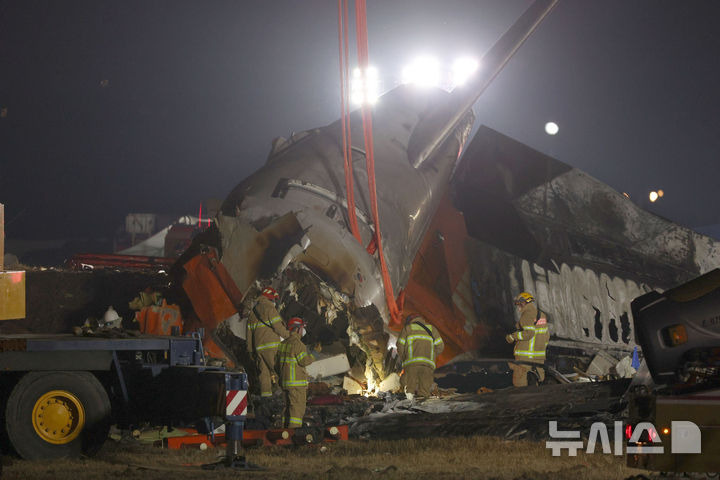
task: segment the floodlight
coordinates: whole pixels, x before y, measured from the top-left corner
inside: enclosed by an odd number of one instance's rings
[[[425,87],[438,86],[440,83],[440,67],[437,59],[429,56],[423,56],[417,58],[410,64],[405,67],[402,72],[402,79],[403,83],[410,83]]]

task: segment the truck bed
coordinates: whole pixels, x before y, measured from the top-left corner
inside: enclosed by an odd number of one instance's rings
[[[121,352],[160,352],[167,366],[197,365],[201,363],[202,352],[197,350],[198,342],[197,338],[144,335],[127,338],[116,338],[97,336],[77,336],[69,334],[19,334],[0,336],[0,371],[51,370],[109,370],[114,356]]]

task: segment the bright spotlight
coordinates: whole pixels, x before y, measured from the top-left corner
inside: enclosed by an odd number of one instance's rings
[[[649,198],[651,202],[655,202],[659,197],[659,196],[658,192],[654,191],[651,191],[649,195]]]
[[[463,86],[467,81],[475,72],[479,68],[479,64],[477,60],[466,57],[464,58],[459,58],[452,64],[452,82],[453,86]]]
[[[375,104],[379,96],[379,76],[378,71],[375,67],[369,66],[364,73],[360,68],[354,68],[350,90],[350,97],[353,104],[357,105],[361,105],[365,103],[370,104]]]
[[[405,67],[402,72],[402,83],[410,83],[425,87],[438,86],[440,83],[440,66],[438,60],[432,57],[424,56],[426,57],[419,57],[410,64]]]
[[[547,122],[545,125],[545,132],[549,135],[556,135],[559,131],[559,126],[554,122]]]

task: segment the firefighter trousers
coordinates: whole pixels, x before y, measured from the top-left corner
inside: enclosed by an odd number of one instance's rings
[[[276,348],[270,348],[272,349],[267,349],[256,352],[257,357],[257,362],[259,369],[259,378],[261,397],[272,397],[272,379],[275,372]]]
[[[293,428],[302,426],[303,418],[306,408],[307,387],[285,387],[283,391],[285,402],[285,408],[283,414],[283,427]]]
[[[405,372],[401,380],[404,387],[404,391],[420,397],[426,397],[430,396],[432,385],[434,381],[434,369],[428,365],[429,366],[419,365],[409,365],[405,368]]]
[[[541,383],[545,377],[545,373],[542,364],[533,365],[521,363],[517,363],[509,362],[508,365],[513,372],[512,382],[515,387],[528,386],[528,375],[534,368],[538,376],[538,383]]]

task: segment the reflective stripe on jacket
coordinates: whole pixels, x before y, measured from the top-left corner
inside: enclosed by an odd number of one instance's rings
[[[302,342],[299,334],[295,330],[279,345],[276,357],[276,368],[278,371],[280,379],[280,384],[282,388],[295,387],[307,387],[308,383],[305,367],[310,364],[315,360],[312,354],[308,353],[305,346]]]
[[[261,296],[257,303],[250,313],[247,325],[247,342],[249,351],[260,351],[278,348],[280,344],[280,337],[287,338],[289,334],[282,321],[282,319],[275,307],[273,302],[265,297]],[[259,317],[256,314],[256,310]]]
[[[520,330],[511,334],[516,341],[513,352],[516,359],[536,363],[544,363],[546,356],[546,350],[549,339],[549,334],[546,317],[541,311],[540,319],[537,319],[538,311],[534,304],[527,304],[523,310],[519,322]]]
[[[437,356],[442,352],[444,345],[442,338],[436,328],[430,324],[422,317],[418,317],[403,328],[397,341],[397,348],[398,354],[403,361],[402,366],[405,367],[409,365],[424,365],[434,369]],[[429,335],[427,330],[430,330],[431,335]]]

